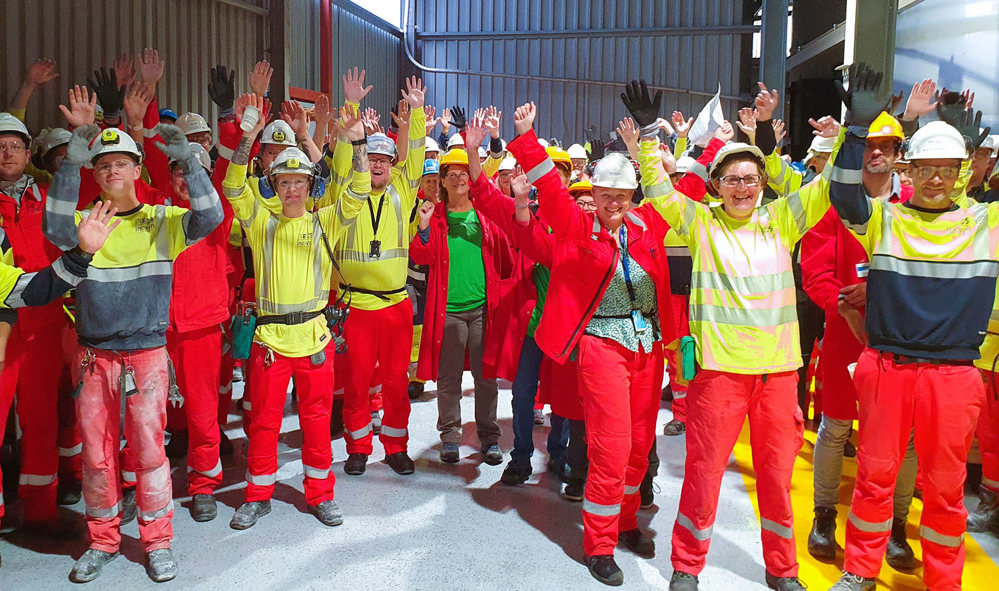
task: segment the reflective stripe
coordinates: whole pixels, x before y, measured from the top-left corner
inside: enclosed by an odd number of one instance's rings
[[[133,483],[137,481],[137,478],[135,472],[129,472],[122,470],[121,473],[122,480]]]
[[[51,268],[57,277],[70,285],[75,286],[82,282],[85,277],[80,277],[68,271],[65,266],[63,258],[61,256],[52,263]]]
[[[999,490],[999,481],[994,480],[987,478],[983,476],[981,480],[981,483],[986,486],[995,491]]]
[[[600,223],[598,217],[594,215],[593,225],[591,235],[591,240],[597,241],[599,237],[601,229]]]
[[[963,543],[963,533],[958,536],[951,536],[940,533],[925,525],[921,525],[920,530],[920,535],[924,540],[928,540],[939,545],[950,547],[959,548]]]
[[[253,475],[247,469],[246,476],[247,482],[258,486],[268,486],[273,485],[276,481],[276,473],[260,475]]]
[[[772,520],[761,517],[761,525],[762,529],[766,530],[786,539],[793,539],[793,529],[782,525]]]
[[[154,138],[158,133],[155,128],[143,128],[142,133],[143,137],[148,138]]]
[[[593,502],[584,497],[583,502],[582,510],[593,515],[608,516],[620,515],[621,503],[612,505],[604,505]]]
[[[223,185],[223,195],[229,199],[233,199],[239,197],[242,193],[245,187],[231,187]]]
[[[678,246],[676,247],[666,247],[665,250],[667,257],[682,257],[691,258],[692,254],[688,246]]]
[[[416,281],[427,281],[427,274],[410,268],[408,271],[408,277]]]
[[[206,471],[197,470],[188,465],[188,472],[197,472],[204,475],[208,477],[213,477],[217,476],[222,473],[222,467],[220,459],[214,468],[210,470]]]
[[[859,185],[862,181],[862,169],[846,169],[834,166],[829,176],[829,181],[846,184]]]
[[[147,277],[162,276],[172,276],[172,260],[157,260],[142,263],[136,266],[126,267],[107,268],[89,267],[87,277],[90,281],[111,283],[118,282],[125,282]]]
[[[859,518],[851,511],[848,517],[848,521],[858,529],[865,532],[872,533],[890,532],[891,530],[892,519],[890,518],[883,522],[870,522]]]
[[[381,430],[381,435],[389,437],[404,437],[408,435],[408,430],[404,428],[400,429],[387,426],[383,424]]]
[[[757,310],[746,310],[727,307],[702,304],[691,304],[689,322],[713,322],[726,325],[758,327],[772,327],[797,322],[797,310],[794,304],[778,308]]]
[[[330,468],[324,469],[316,468],[303,464],[304,471],[304,475],[309,478],[316,479],[324,479],[328,478],[330,472]]]
[[[222,394],[226,394],[232,391],[233,385],[231,381],[230,382],[224,385],[220,386],[219,393]]]
[[[555,169],[555,166],[550,157],[546,157],[543,161],[533,168],[525,173],[532,184],[539,180],[543,175]]]
[[[173,504],[172,500],[164,507],[154,511],[138,511],[138,517],[140,521],[148,523],[167,516],[173,509]]]
[[[644,230],[647,230],[647,227],[644,221],[631,211],[628,211],[625,216],[633,222],[636,225]]]
[[[786,199],[787,205],[794,221],[799,234],[803,234],[807,232],[809,228],[807,222],[807,215],[799,193],[795,192]]]
[[[172,261],[170,245],[170,235],[166,223],[166,207],[162,205],[158,205],[154,207],[154,226],[156,230],[155,244],[157,257],[160,261]],[[182,224],[185,237],[189,235],[187,227],[193,214],[189,211],[184,214],[182,220]],[[187,240],[187,246],[194,244]]]
[[[772,274],[745,276],[734,276],[707,271],[694,271],[691,275],[691,283],[695,289],[716,289],[736,293],[742,296],[757,294],[770,294],[778,290],[788,289],[795,287],[793,273],[789,270]]]
[[[893,272],[908,276],[925,277],[944,279],[968,279],[980,277],[999,277],[999,262],[993,261],[978,261],[962,262],[951,260],[942,261],[908,260],[882,254],[876,254],[872,259],[869,269]]]
[[[337,254],[338,261],[376,262],[400,258],[409,258],[409,248],[397,248],[381,251],[380,257],[370,257],[368,251],[340,250]]]
[[[367,435],[373,431],[372,425],[369,421],[369,423],[361,429],[356,431],[348,431],[348,435],[352,440],[357,440]]]
[[[0,492],[0,507],[3,507],[4,505],[4,500],[2,492]]]
[[[639,486],[625,486],[624,491],[625,496],[629,495],[633,495],[638,493],[640,488]]]
[[[688,168],[687,173],[690,174],[694,174],[706,182],[708,179],[708,172],[706,167],[701,163],[696,161]]]
[[[404,226],[404,220],[408,222],[408,218],[409,212],[402,211],[401,197],[395,186],[390,185],[386,191],[390,198],[393,206],[397,214],[395,217],[397,224],[398,248],[406,250],[408,256],[409,235]],[[419,184],[420,178],[415,179],[415,186]],[[382,258],[386,258],[384,254]]]
[[[88,505],[86,508],[86,513],[89,517],[93,517],[99,519],[109,519],[118,515],[122,511],[121,502],[118,502],[109,508],[92,507]]]
[[[251,401],[244,399],[243,400],[242,405],[244,410],[251,410],[252,406]]]
[[[264,298],[259,298],[258,303],[258,307],[261,312],[268,315],[281,314],[285,314],[293,312],[312,312],[325,305],[329,300],[328,290],[323,290],[319,296],[313,299],[303,303],[293,304],[282,304],[276,303]]]
[[[82,442],[71,448],[64,448],[60,447],[58,452],[60,457],[72,457],[81,453],[82,453]]]
[[[689,531],[693,537],[699,541],[706,541],[710,539],[712,534],[713,526],[709,526],[704,529],[699,529],[695,527],[692,521],[682,513],[678,513],[676,523]]]
[[[77,201],[75,195],[72,201],[64,201],[57,199],[48,199],[45,206],[47,211],[57,216],[68,217],[75,220],[75,214],[77,210]]]
[[[264,242],[262,246],[264,265],[263,276],[257,281],[258,299],[265,300],[269,300],[270,297],[267,278],[268,280],[272,275],[271,269],[273,264],[275,239],[278,223],[278,219],[271,215],[266,222]]]
[[[46,475],[26,474],[21,472],[19,480],[19,485],[34,486],[46,486],[55,482],[56,480],[56,474]]]
[[[674,192],[674,188],[671,183],[661,182],[648,187],[643,187],[643,193],[646,198],[649,199],[660,197],[664,197]]]
[[[683,390],[679,391],[673,391],[673,399],[675,400],[679,399],[683,399],[687,397],[687,390]]]
[[[232,158],[234,154],[234,150],[230,148],[224,146],[220,144],[216,144],[217,149],[219,157],[231,162]]]

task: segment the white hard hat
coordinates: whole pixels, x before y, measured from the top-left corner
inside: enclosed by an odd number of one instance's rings
[[[571,159],[587,159],[587,153],[584,147],[577,143],[571,145],[567,150]]]
[[[996,150],[999,149],[999,143],[996,142],[996,137],[992,135],[988,135],[979,147],[981,149],[989,149],[995,154]]]
[[[479,145],[478,151],[478,155],[480,158],[484,158],[488,157],[488,154],[484,147],[480,146]]]
[[[449,150],[453,147],[458,146],[464,146],[464,141],[463,137],[459,134],[455,134],[448,139],[446,148]]]
[[[211,129],[204,117],[196,113],[191,112],[187,112],[179,116],[175,123],[185,135],[204,132],[211,132]]]
[[[440,148],[437,142],[432,138],[427,137],[425,145],[425,152],[440,152]]]
[[[38,155],[43,158],[53,149],[59,146],[68,144],[72,136],[71,132],[62,128],[46,128],[41,132],[36,140]]]
[[[628,158],[618,153],[612,153],[599,160],[594,168],[590,181],[594,187],[600,187],[618,189],[627,189],[634,190],[639,186],[634,166]]]
[[[837,138],[835,137],[814,136],[808,150],[809,152],[830,153],[833,151]]]
[[[192,152],[196,157],[200,165],[207,171],[211,172],[211,159],[209,154],[201,144],[194,142],[189,142],[189,146]],[[169,164],[173,164],[176,160],[172,156],[169,160]]]
[[[762,170],[764,167],[765,158],[762,152],[758,147],[739,142],[731,142],[722,147],[717,153],[709,169],[709,176],[713,177],[715,171],[727,157],[737,154],[747,154],[753,156],[758,159]]]
[[[986,143],[991,142],[992,156],[996,156],[999,152],[999,135],[994,134],[987,137]]]
[[[543,147],[547,149],[550,145],[549,141],[543,138],[538,138],[538,141],[542,146]]]
[[[314,172],[313,165],[306,154],[296,147],[291,147],[284,150],[275,157],[268,170],[268,176],[274,176],[288,174],[298,174],[312,176]]]
[[[691,170],[696,163],[695,159],[689,156],[680,156],[676,161],[676,174],[685,174]]]
[[[86,166],[91,169],[98,159],[107,154],[118,153],[133,155],[137,161],[141,161],[143,155],[139,150],[137,145],[131,137],[118,128],[110,127],[105,129],[92,140],[89,146],[91,156],[90,161]]]
[[[513,171],[516,165],[516,161],[511,155],[507,155],[500,163],[498,171]]]
[[[264,128],[260,142],[262,144],[268,144],[289,146],[293,147],[297,145],[297,139],[294,132],[288,123],[280,119],[276,119],[269,124]]]
[[[957,129],[950,125],[941,121],[934,121],[923,126],[911,137],[905,155],[908,161],[930,159],[958,159],[963,160],[968,158],[968,150],[963,136]]]
[[[26,146],[30,146],[31,141],[31,137],[24,123],[13,115],[6,112],[0,112],[0,133],[15,133],[19,135],[24,139]]]
[[[367,137],[367,155],[379,154],[395,158],[397,155],[397,148],[395,142],[390,139],[387,135],[380,133],[375,133]]]

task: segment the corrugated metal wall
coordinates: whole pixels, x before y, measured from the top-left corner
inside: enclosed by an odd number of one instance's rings
[[[516,106],[532,99],[539,103],[540,113],[536,128],[542,135],[560,137],[567,143],[583,140],[583,129],[593,123],[603,132],[611,130],[626,113],[619,97],[624,82],[641,76],[659,86],[676,89],[664,95],[665,110],[679,109],[689,116],[696,115],[721,83],[724,111],[730,120],[737,111],[740,93],[741,35],[751,34],[753,28],[742,25],[743,0],[605,0],[601,2],[578,2],[570,0],[484,0],[475,3],[458,0],[408,0],[408,24],[415,27],[415,59],[427,67],[480,74],[425,73],[430,92],[428,103],[440,106],[456,104],[472,108],[494,104],[504,111],[503,135],[512,136],[512,114]]]
[[[246,89],[247,76],[257,60],[268,57],[268,0],[241,0],[229,3],[213,0],[6,0],[0,3],[0,29],[5,47],[0,59],[0,104],[4,109],[19,87],[28,65],[38,57],[57,60],[60,78],[35,91],[27,115],[29,128],[35,131],[45,126],[66,125],[57,105],[66,102],[66,90],[73,84],[84,84],[95,67],[110,65],[117,55],[126,52],[136,53],[146,47],[156,48],[166,63],[166,70],[158,92],[159,104],[179,112],[195,110],[213,122],[217,113],[206,91],[210,68],[219,62],[236,68],[236,89]]]

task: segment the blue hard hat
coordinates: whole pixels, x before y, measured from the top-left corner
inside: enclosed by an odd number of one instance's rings
[[[424,163],[423,171],[422,175],[424,176],[432,174],[439,174],[439,164],[437,160],[427,159]]]
[[[158,113],[160,118],[171,118],[176,121],[178,119],[178,115],[170,109],[166,108],[161,108]]]

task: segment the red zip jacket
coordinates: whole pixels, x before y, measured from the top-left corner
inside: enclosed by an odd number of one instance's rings
[[[430,266],[427,277],[428,290],[416,377],[424,381],[438,380],[440,353],[444,330],[448,289],[449,263],[449,250],[447,240],[446,205],[438,203],[431,221],[429,242],[424,244],[418,233],[413,239],[410,246],[410,257],[414,263]],[[511,257],[506,237],[486,216],[478,216],[482,231],[482,251],[486,282],[485,344],[483,356],[483,374],[486,379],[497,377],[497,364],[504,333],[502,321],[499,315],[501,278],[510,273]]]
[[[571,355],[601,300],[617,266],[619,251],[616,239],[602,227],[594,214],[584,212],[577,206],[558,176],[553,163],[532,130],[509,143],[507,147],[524,169],[538,191],[541,215],[552,228],[557,241],[548,293],[548,301],[557,304],[546,308],[535,334],[536,343],[550,358],[563,364]],[[669,343],[676,337],[669,295],[669,274],[663,242],[669,226],[649,204],[629,210],[625,217],[629,244],[629,255],[656,281],[659,322],[663,343]]]

